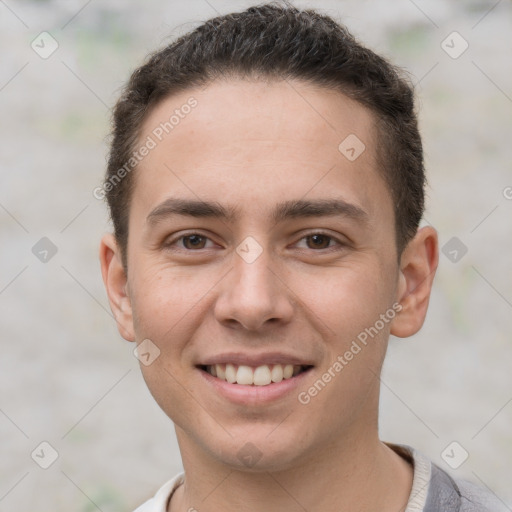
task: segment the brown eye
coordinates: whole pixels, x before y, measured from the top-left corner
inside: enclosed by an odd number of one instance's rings
[[[209,237],[198,232],[189,232],[189,234],[178,236],[165,241],[162,245],[165,250],[185,254],[190,254],[193,252],[198,252],[211,249],[215,247],[215,243]]]
[[[193,235],[189,235],[185,236],[182,237],[183,242],[183,246],[187,249],[203,249],[207,238],[200,235],[194,234]]]
[[[326,232],[318,231],[305,234],[299,241],[297,247],[303,250],[316,252],[320,254],[325,254],[337,251],[344,251],[348,247],[346,242],[343,241]]]
[[[332,238],[326,235],[322,234],[316,234],[305,237],[308,241],[311,241],[311,245],[310,243],[307,244],[309,248],[318,249],[324,249],[329,247],[329,244]]]

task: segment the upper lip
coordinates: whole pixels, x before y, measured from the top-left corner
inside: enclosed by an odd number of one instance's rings
[[[223,353],[203,359],[197,366],[208,366],[218,364],[227,364],[244,365],[254,367],[265,365],[280,364],[284,365],[289,364],[307,366],[312,366],[312,363],[308,360],[304,358],[300,358],[295,355],[288,354],[281,352],[268,352],[260,354],[247,354],[236,352],[229,353]]]

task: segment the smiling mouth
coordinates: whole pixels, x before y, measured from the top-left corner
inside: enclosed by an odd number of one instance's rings
[[[237,365],[229,364],[201,365],[198,368],[221,380],[229,383],[250,386],[266,386],[286,380],[290,379],[312,368],[310,365],[294,365],[290,364],[284,365],[280,364],[262,365],[257,367],[253,367],[244,365]]]

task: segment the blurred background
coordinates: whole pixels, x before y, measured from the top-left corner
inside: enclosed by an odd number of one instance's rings
[[[0,0],[0,230],[0,316],[1,340],[0,373],[0,512],[30,510],[45,512],[130,511],[154,494],[158,487],[182,469],[173,426],[148,393],[132,345],[120,338],[110,311],[101,278],[98,257],[99,237],[110,228],[106,206],[92,195],[105,170],[110,110],[123,83],[148,53],[216,15],[244,9],[257,2],[221,0],[123,2],[119,0]],[[435,0],[294,1],[298,7],[314,7],[345,23],[363,42],[409,71],[416,85],[429,182],[426,222],[438,229],[442,251],[428,316],[422,331],[408,340],[392,338],[383,372],[380,431],[383,440],[413,445],[454,476],[467,478],[491,489],[512,511],[512,267],[512,177],[510,156],[512,107],[512,4],[505,0]]]

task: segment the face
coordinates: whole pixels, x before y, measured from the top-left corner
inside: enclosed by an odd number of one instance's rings
[[[106,283],[121,334],[130,341],[145,342],[148,355],[141,367],[147,385],[159,405],[175,423],[180,447],[217,463],[254,470],[283,469],[317,457],[338,442],[354,443],[377,430],[378,378],[392,327],[399,331],[400,313],[397,305],[407,288],[407,276],[397,264],[392,199],[376,165],[374,122],[372,113],[343,95],[299,82],[259,83],[233,80],[179,93],[157,104],[145,121],[140,144],[152,139],[157,143],[138,165],[129,219],[128,275],[122,273],[119,250],[112,239],[104,239],[102,261]],[[177,109],[182,114],[168,134],[161,127]],[[257,464],[247,464],[250,455]]]

